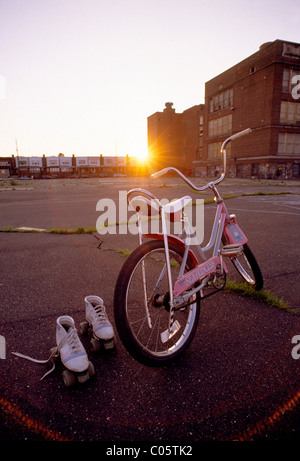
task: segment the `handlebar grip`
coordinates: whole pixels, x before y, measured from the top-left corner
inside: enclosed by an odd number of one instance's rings
[[[230,139],[233,140],[239,137],[241,137],[245,135],[250,134],[252,132],[251,128],[248,128],[231,136]]]

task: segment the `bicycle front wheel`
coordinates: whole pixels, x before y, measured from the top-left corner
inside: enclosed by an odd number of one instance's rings
[[[263,279],[261,271],[256,259],[248,245],[249,244],[244,244],[243,249],[243,253],[241,256],[232,258],[232,262],[236,269],[245,281],[252,286],[257,290],[261,290],[263,286]]]
[[[121,269],[116,285],[114,297],[114,311],[117,330],[123,344],[129,353],[137,360],[145,365],[154,366],[166,365],[184,352],[190,344],[196,332],[200,310],[200,298],[199,293],[190,298],[189,302],[182,306],[177,307],[174,311],[174,323],[175,327],[172,335],[166,336],[169,326],[170,309],[169,300],[170,299],[164,245],[163,241],[154,240],[145,243],[138,247],[128,258]],[[173,283],[178,276],[184,252],[176,246],[170,243],[169,250]],[[193,267],[188,258],[185,270],[189,270]]]

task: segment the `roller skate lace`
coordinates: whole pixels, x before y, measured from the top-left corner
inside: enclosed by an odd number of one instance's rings
[[[77,354],[77,353],[82,351],[83,350],[82,345],[78,336],[77,331],[76,329],[71,329],[67,334],[62,340],[59,345],[58,348],[60,352],[60,350],[67,341],[69,345],[72,352],[72,354]]]
[[[97,322],[96,326],[101,325],[109,324],[108,320],[106,316],[105,307],[100,305],[94,307],[94,310],[96,314],[97,320]]]
[[[93,328],[95,332],[96,332],[106,327],[112,330],[112,326],[107,316],[105,306],[100,304],[99,305],[93,306],[94,314]]]
[[[12,352],[12,354],[18,357],[31,361],[35,363],[44,364],[51,362],[53,367],[43,375],[39,380],[43,380],[47,376],[54,371],[55,367],[55,360],[59,357],[60,351],[64,344],[68,341],[70,347],[73,355],[82,351],[82,345],[78,336],[76,329],[71,329],[67,334],[61,341],[57,347],[53,348],[51,353],[48,359],[44,360],[35,359],[35,358],[22,354],[18,352]]]
[[[35,358],[22,354],[18,352],[12,352],[12,354],[20,358],[22,358],[31,361],[35,363],[44,364],[46,364],[50,362],[52,363],[52,368],[43,375],[40,379],[41,380],[42,380],[53,371],[54,371],[55,367],[55,361],[58,357],[59,356],[58,347],[54,347],[48,359],[44,360],[35,359]]]

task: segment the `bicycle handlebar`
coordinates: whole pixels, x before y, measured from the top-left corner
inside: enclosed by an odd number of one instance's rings
[[[226,146],[230,141],[248,134],[253,131],[249,128],[248,128],[231,136],[224,141],[221,148],[221,152],[223,159],[223,170],[219,178],[201,187],[197,187],[182,173],[177,169],[173,167],[168,167],[161,170],[151,175],[152,179],[157,179],[162,176],[166,174],[168,171],[172,170],[176,172],[191,188],[197,191],[203,191],[209,187],[213,187],[224,179],[226,174]]]
[[[252,130],[251,128],[248,128],[244,130],[233,135],[229,138],[227,139],[229,140],[233,140],[239,137],[241,137],[245,135],[249,134],[253,131]]]

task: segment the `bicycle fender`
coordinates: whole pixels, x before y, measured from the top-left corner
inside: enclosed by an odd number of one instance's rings
[[[173,244],[178,247],[183,251],[185,250],[185,245],[184,241],[179,238],[179,237],[169,234],[167,235],[168,241],[168,242]],[[143,234],[143,237],[151,239],[162,240],[163,240],[164,236],[162,233],[151,233],[147,234]],[[199,264],[197,259],[193,251],[189,249],[188,257],[193,267],[195,267]]]

